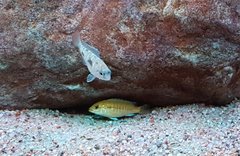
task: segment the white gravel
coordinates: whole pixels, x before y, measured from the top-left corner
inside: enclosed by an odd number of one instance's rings
[[[178,106],[163,108],[157,108],[147,114],[138,115],[131,118],[123,118],[117,121],[95,119],[92,115],[59,113],[59,111],[54,111],[46,109],[38,109],[18,111],[12,111],[4,110],[0,111],[0,155],[14,155],[18,156],[23,155],[44,155],[48,156],[56,155],[60,156],[77,155],[89,156],[114,155],[126,156],[131,155],[157,156],[162,155],[185,155],[189,156],[204,155],[223,155],[240,156],[240,102],[236,101],[227,106],[217,107],[208,107],[201,104]]]

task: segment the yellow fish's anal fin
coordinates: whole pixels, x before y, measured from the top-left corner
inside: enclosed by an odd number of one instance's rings
[[[117,118],[109,118],[112,120],[117,121],[119,119]]]
[[[132,114],[128,114],[125,116],[130,117],[137,115],[134,113],[130,113]]]

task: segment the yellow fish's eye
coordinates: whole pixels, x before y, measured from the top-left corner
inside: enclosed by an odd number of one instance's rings
[[[95,105],[95,109],[98,109],[99,108],[98,104],[96,107]]]

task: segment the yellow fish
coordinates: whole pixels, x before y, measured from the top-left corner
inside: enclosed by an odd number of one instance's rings
[[[98,102],[94,104],[89,108],[89,112],[102,116],[107,117],[113,120],[119,120],[116,118],[120,117],[127,116],[132,116],[136,114],[141,112],[142,107],[140,106],[136,106],[134,102],[129,101],[120,99],[109,99],[105,100]]]

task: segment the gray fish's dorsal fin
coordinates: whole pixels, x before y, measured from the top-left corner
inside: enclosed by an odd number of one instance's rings
[[[91,74],[88,74],[87,79],[88,84],[89,83],[93,81],[95,80],[93,79],[97,78],[93,75]]]
[[[94,47],[83,41],[81,41],[82,46],[83,46],[88,49],[92,52],[97,56],[100,58],[100,53],[98,49]]]

